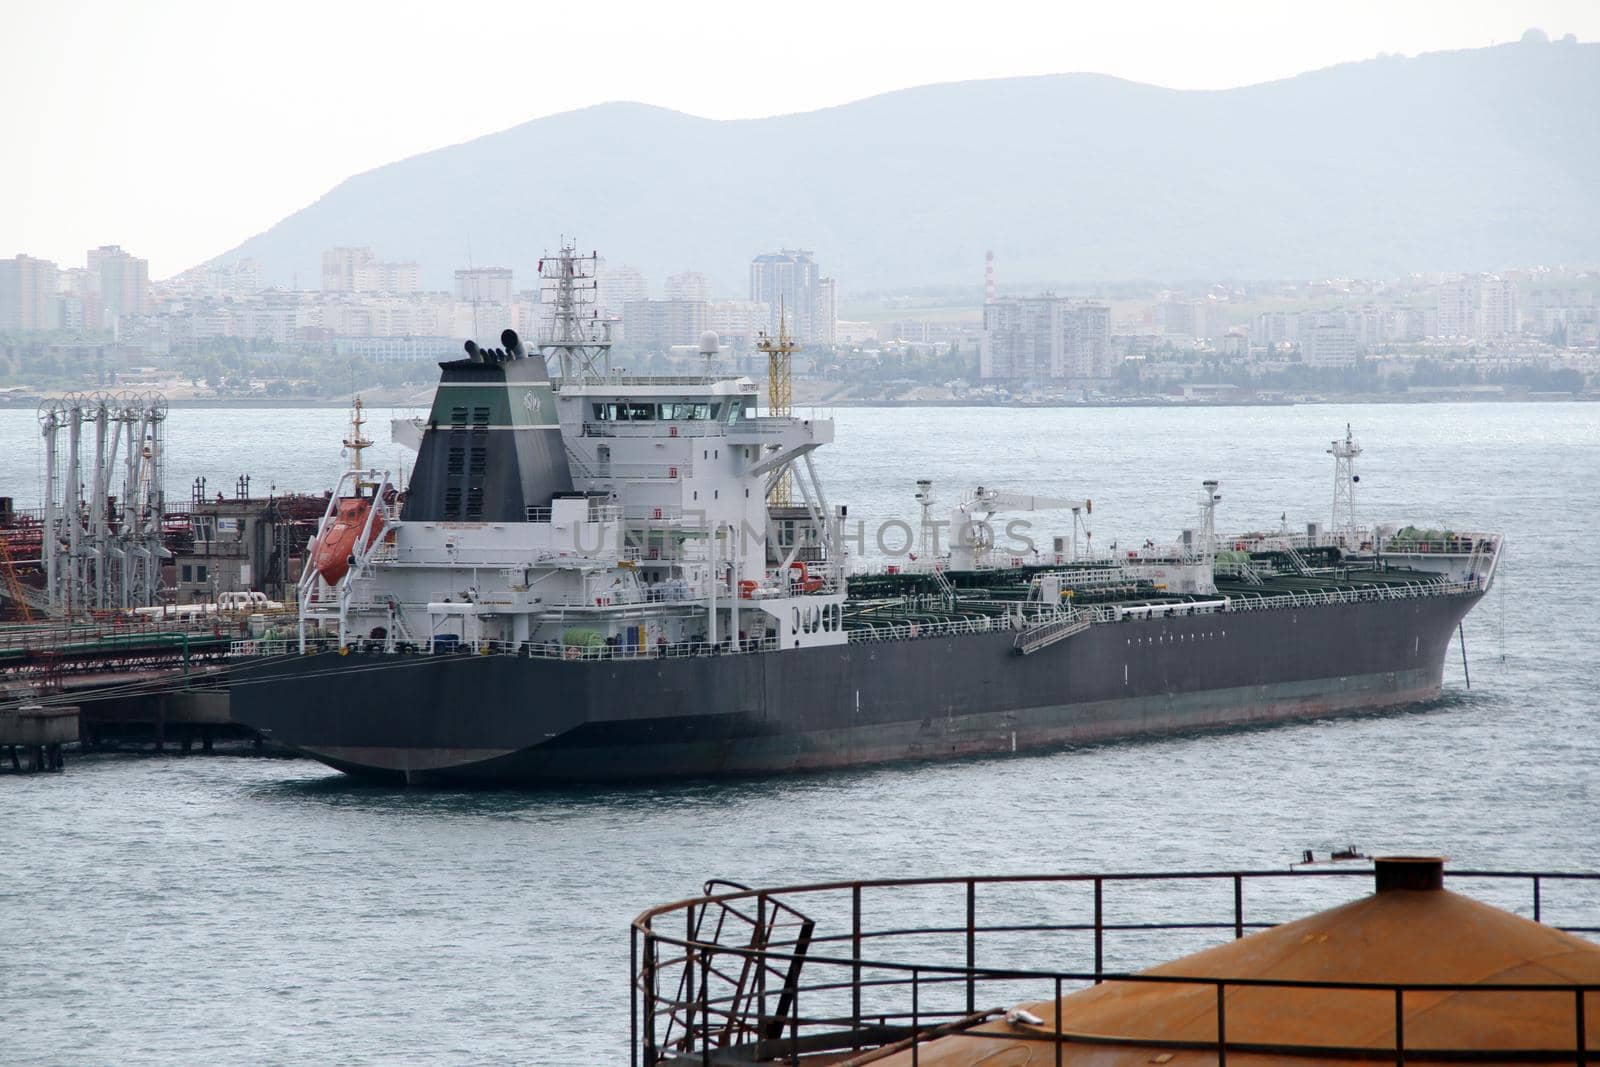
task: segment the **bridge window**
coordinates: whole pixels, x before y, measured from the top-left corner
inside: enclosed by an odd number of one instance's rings
[[[607,402],[593,404],[594,421],[655,421],[658,416],[658,406],[654,403],[628,402]]]

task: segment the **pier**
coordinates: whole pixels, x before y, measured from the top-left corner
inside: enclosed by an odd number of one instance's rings
[[[45,771],[59,771],[64,768],[63,745],[78,740],[79,724],[78,708],[74,707],[47,707],[29,704],[11,708],[0,708],[0,755],[5,758],[0,770],[33,773]]]
[[[81,751],[143,749],[211,752],[217,740],[259,741],[255,733],[231,722],[223,662],[245,619],[223,615],[168,617],[118,616],[94,623],[17,626],[0,630],[0,715],[4,723],[18,722],[15,730],[0,731],[0,763],[5,760],[7,746],[16,746],[16,764],[35,758],[29,746],[54,745],[42,754],[45,769],[60,768],[60,745],[77,743]],[[33,740],[44,721],[49,720],[49,741]]]

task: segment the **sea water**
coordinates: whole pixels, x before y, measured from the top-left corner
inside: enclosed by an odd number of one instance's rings
[[[629,1053],[629,921],[646,907],[691,895],[710,876],[758,884],[917,874],[1285,867],[1305,848],[1448,854],[1457,867],[1600,870],[1600,743],[1594,718],[1600,682],[1600,405],[1544,403],[1131,409],[838,409],[836,442],[816,455],[828,499],[866,523],[868,555],[880,552],[873,531],[892,518],[916,525],[915,479],[932,478],[942,512],[980,486],[1094,501],[1088,523],[1096,551],[1169,539],[1197,522],[1200,480],[1220,478],[1219,530],[1272,530],[1331,520],[1334,463],[1325,450],[1350,422],[1362,444],[1357,518],[1504,533],[1509,542],[1496,587],[1475,609],[1447,658],[1442,699],[1389,713],[1069,748],[1060,751],[767,779],[527,792],[380,789],[355,783],[311,761],[238,756],[70,755],[64,775],[0,777],[0,1054],[5,1063],[620,1063]],[[237,475],[249,473],[251,494],[332,486],[346,414],[332,409],[237,410],[174,408],[167,424],[169,498],[187,499],[194,477],[231,496]],[[36,505],[42,456],[33,412],[0,410],[0,493]],[[1022,515],[1039,535],[1070,531],[1070,515]],[[384,444],[379,465],[410,464]],[[905,538],[891,526],[881,551],[894,551]]]

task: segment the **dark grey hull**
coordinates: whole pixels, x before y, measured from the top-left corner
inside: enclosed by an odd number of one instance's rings
[[[232,716],[275,740],[349,773],[399,781],[467,781],[538,784],[815,770],[905,759],[928,759],[1321,716],[1423,701],[1439,695],[1444,657],[1458,623],[1482,594],[1469,594],[1101,624],[1028,657],[1013,656],[1009,632],[926,638],[769,653],[668,659],[569,662],[509,656],[316,655],[238,665],[232,691]]]

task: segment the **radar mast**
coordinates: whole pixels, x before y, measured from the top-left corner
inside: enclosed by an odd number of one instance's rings
[[[1364,451],[1353,437],[1350,426],[1347,422],[1345,438],[1341,441],[1334,440],[1327,452],[1335,458],[1334,484],[1333,489],[1332,532],[1337,533],[1354,531],[1356,527],[1354,503],[1354,486],[1360,480],[1355,471],[1354,460]]]
[[[599,380],[610,375],[610,322],[600,319],[597,308],[598,255],[594,252],[579,256],[572,242],[562,238],[559,252],[553,256],[547,253],[537,264],[541,280],[541,298],[551,309],[545,335],[538,344],[545,355],[556,355],[560,379],[570,383]]]

